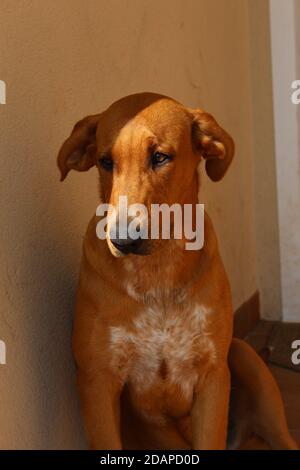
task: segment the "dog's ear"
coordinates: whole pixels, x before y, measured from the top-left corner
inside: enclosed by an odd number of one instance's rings
[[[96,131],[100,115],[94,115],[88,116],[76,123],[69,137],[63,144],[58,154],[57,163],[61,173],[61,182],[65,179],[69,171],[72,169],[79,171],[86,171],[90,168],[95,165],[96,143]]]
[[[198,110],[191,110],[193,118],[192,125],[192,142],[194,151],[202,156],[206,160],[205,165],[207,175],[214,181],[219,181],[225,174],[233,158],[234,152],[234,143],[232,138],[226,131],[222,129],[213,117],[209,114],[201,110],[197,109]]]

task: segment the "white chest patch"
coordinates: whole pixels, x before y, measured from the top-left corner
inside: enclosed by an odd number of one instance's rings
[[[123,380],[131,384],[137,393],[141,393],[162,379],[160,375],[160,370],[163,362],[167,371],[167,376],[166,380],[170,383],[179,385],[185,395],[190,395],[198,378],[197,363],[207,358],[211,361],[215,361],[215,346],[206,328],[208,317],[213,313],[207,308],[200,305],[192,307],[181,307],[178,311],[165,315],[153,308],[149,308],[139,315],[134,321],[131,328],[117,327],[111,327],[111,356],[112,366],[117,373],[121,374]]]

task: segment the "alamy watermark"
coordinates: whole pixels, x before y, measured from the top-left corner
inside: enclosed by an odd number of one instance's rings
[[[300,80],[294,80],[291,85],[291,88],[296,91],[294,91],[292,92],[291,99],[292,103],[297,105],[300,104]]]
[[[6,104],[6,83],[2,80],[0,80],[0,104]]]
[[[295,365],[300,365],[300,340],[294,340],[291,346],[295,351],[292,353],[291,360],[294,366]]]
[[[4,341],[2,340],[0,340],[0,365],[5,365],[6,363],[6,345]]]
[[[149,239],[153,240],[162,239],[169,239],[186,240],[185,247],[186,250],[200,250],[204,244],[204,204],[187,204],[181,205],[177,203],[170,205],[165,203],[161,204],[151,204],[150,210],[143,204],[136,203],[129,206],[127,196],[120,196],[116,206],[107,203],[103,203],[98,206],[96,211],[96,215],[103,218],[97,223],[96,232],[98,238],[104,240],[107,236],[111,239],[129,239],[133,240],[142,239]]]

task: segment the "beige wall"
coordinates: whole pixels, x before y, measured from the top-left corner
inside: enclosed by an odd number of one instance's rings
[[[300,296],[299,292],[300,280],[300,160],[299,105],[293,103],[291,98],[293,90],[291,86],[292,82],[300,77],[299,60],[299,18],[299,0],[286,0],[283,10],[281,0],[271,0],[270,5],[271,34],[273,80],[274,117],[275,139],[276,174],[278,193],[278,215],[281,276],[282,316],[284,321],[295,322],[300,320]]]
[[[249,5],[250,51],[250,69],[252,98],[251,102],[252,118],[253,151],[255,226],[257,253],[257,281],[260,294],[261,314],[265,319],[274,320],[280,320],[282,313],[281,290],[281,272],[279,242],[278,211],[278,203],[276,179],[276,170],[274,136],[273,101],[271,54],[270,33],[270,16],[268,0],[250,0]]]
[[[154,91],[168,94],[191,106],[201,106],[210,110],[234,137],[237,145],[236,159],[224,181],[218,184],[209,182],[203,175],[203,198],[215,223],[225,264],[231,280],[235,308],[250,296],[257,288],[256,276],[251,128],[251,93],[249,68],[248,17],[247,2],[242,0],[151,0],[110,1],[48,0],[1,0],[0,45],[1,79],[7,83],[7,104],[0,107],[1,121],[1,169],[0,204],[1,208],[0,295],[0,338],[7,344],[7,365],[0,365],[0,448],[79,448],[85,446],[79,416],[70,346],[73,298],[80,256],[80,245],[87,222],[95,210],[97,185],[95,171],[85,174],[72,174],[64,184],[59,184],[55,160],[57,150],[76,120],[87,114],[98,112],[114,100],[131,92]]]

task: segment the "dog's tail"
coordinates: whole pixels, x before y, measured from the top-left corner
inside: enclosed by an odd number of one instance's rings
[[[269,445],[271,449],[298,449],[298,446],[289,433],[282,400],[279,389],[270,371],[262,358],[244,341],[233,338],[229,354],[229,366],[232,378],[232,392],[230,409],[229,428],[229,447],[233,448],[237,448],[252,434],[254,434],[262,439]]]

